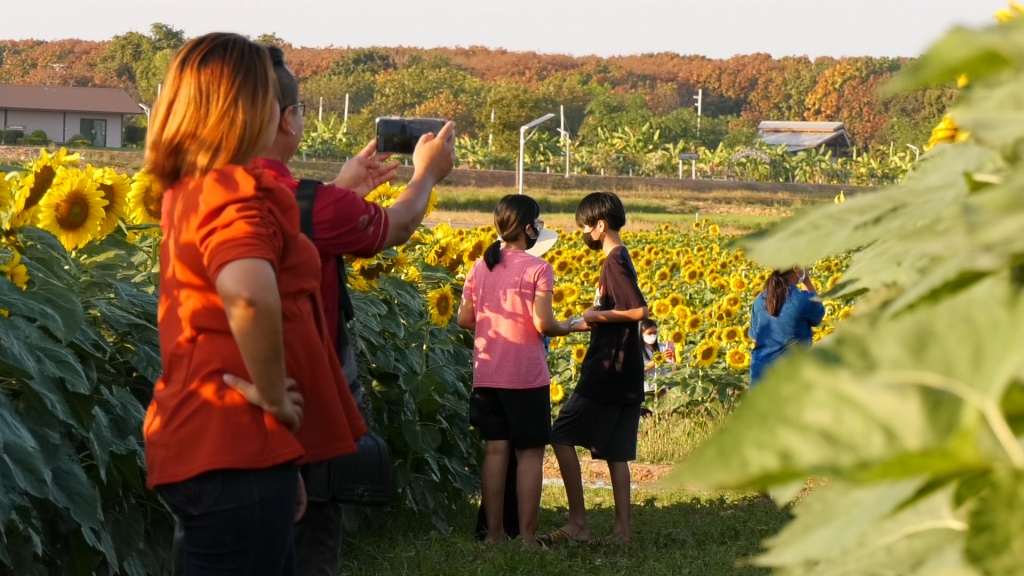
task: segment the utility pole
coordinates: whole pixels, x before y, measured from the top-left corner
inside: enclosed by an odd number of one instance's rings
[[[565,128],[564,105],[560,105],[560,112],[561,126],[559,131],[564,143],[566,165],[565,163],[565,177],[568,178],[570,174],[570,142],[569,135]]]
[[[343,117],[342,132],[345,133],[347,128],[347,121],[349,109],[349,93],[346,93],[345,96],[344,113]]]
[[[700,134],[701,121],[702,111],[702,89],[698,89],[698,94],[693,97],[696,101],[695,106],[697,110],[697,137],[699,140]]]

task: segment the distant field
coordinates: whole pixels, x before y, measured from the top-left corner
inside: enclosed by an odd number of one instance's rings
[[[644,231],[666,222],[686,225],[698,218],[708,218],[728,233],[742,233],[763,228],[791,214],[800,208],[832,199],[799,193],[722,190],[705,192],[655,190],[617,192],[626,206],[629,231]],[[454,226],[468,227],[491,224],[494,206],[502,196],[517,191],[506,189],[479,189],[453,187],[439,189],[438,209],[428,217],[428,223],[448,222]],[[590,191],[538,189],[530,189],[523,192],[538,200],[546,225],[570,230],[575,229],[574,213],[579,200]]]
[[[566,180],[556,176],[530,173],[526,177],[526,193],[538,200],[548,226],[571,230],[575,228],[574,213],[579,200],[593,189],[615,190],[626,205],[629,231],[648,230],[662,223],[688,224],[697,218],[709,218],[727,233],[743,233],[763,228],[806,206],[831,201],[838,187],[797,184],[725,182],[719,181],[610,177],[580,177]],[[466,170],[455,170],[444,185],[438,186],[439,206],[426,222],[431,225],[444,221],[460,228],[491,224],[494,206],[503,195],[518,192],[513,185],[496,185],[500,182],[514,182],[514,175],[507,172]],[[108,166],[131,175],[142,167],[143,155],[141,150],[79,149],[84,161],[95,166]],[[342,164],[335,163],[295,161],[296,177],[332,178]],[[38,147],[0,146],[0,164],[20,164],[38,157]],[[402,166],[396,180],[402,182],[411,175],[409,168]],[[847,195],[857,194],[848,188]]]

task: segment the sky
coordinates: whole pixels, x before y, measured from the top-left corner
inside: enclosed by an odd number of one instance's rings
[[[129,31],[147,33],[153,22],[168,24],[191,37],[214,31],[230,31],[252,36],[271,33],[293,45],[305,47],[405,46],[422,48],[479,46],[551,54],[611,56],[661,52],[724,58],[739,54],[768,53],[774,57],[791,56],[919,56],[954,25],[978,27],[994,24],[993,14],[1010,3],[1006,0],[658,0],[394,0],[387,2],[346,2],[333,0],[5,0],[4,24],[0,39],[62,39],[107,40]]]

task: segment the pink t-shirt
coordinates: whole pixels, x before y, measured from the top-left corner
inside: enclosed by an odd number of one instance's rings
[[[552,266],[546,261],[515,249],[501,251],[501,261],[493,270],[488,270],[483,258],[479,259],[469,271],[464,285],[463,298],[473,304],[475,313],[474,387],[525,389],[551,385],[546,355],[541,337],[533,322],[534,301],[537,291],[553,291],[554,277]]]

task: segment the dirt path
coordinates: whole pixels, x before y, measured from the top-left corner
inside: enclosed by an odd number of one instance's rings
[[[654,483],[660,480],[670,472],[672,467],[665,464],[649,464],[630,462],[631,482],[637,484],[647,484]],[[580,459],[582,475],[586,484],[602,483],[607,484],[611,482],[606,462],[592,460],[589,456],[585,456]],[[545,457],[544,464],[544,479],[549,480],[560,480],[561,478],[555,456],[549,452]]]

